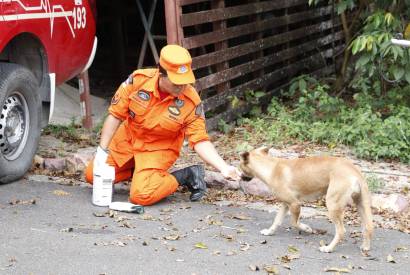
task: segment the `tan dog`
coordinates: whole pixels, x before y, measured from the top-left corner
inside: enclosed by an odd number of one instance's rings
[[[243,179],[257,177],[270,187],[275,196],[283,203],[271,227],[260,232],[264,235],[273,235],[289,209],[291,213],[291,222],[293,226],[305,232],[312,233],[311,227],[299,221],[301,205],[303,200],[314,200],[326,194],[326,203],[331,221],[335,224],[336,234],[330,245],[320,247],[321,252],[332,252],[339,241],[343,239],[345,232],[343,222],[345,206],[352,201],[356,204],[362,220],[362,226],[363,242],[360,248],[364,251],[370,250],[370,242],[373,230],[372,216],[370,206],[370,196],[366,182],[358,169],[348,159],[327,156],[292,159],[282,159],[269,156],[267,148],[259,148],[249,152],[242,153],[240,167],[243,173]]]

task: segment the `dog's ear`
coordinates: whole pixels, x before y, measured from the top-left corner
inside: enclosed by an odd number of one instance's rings
[[[263,147],[261,152],[267,155],[269,152],[269,148],[268,147],[264,147],[264,149]]]
[[[248,162],[249,156],[249,152],[244,152],[240,154],[242,160],[246,163]]]
[[[256,149],[255,148],[255,153],[257,153],[259,155],[268,155],[269,148],[265,146],[261,147],[260,147]]]

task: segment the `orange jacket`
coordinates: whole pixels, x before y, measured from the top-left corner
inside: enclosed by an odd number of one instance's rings
[[[197,143],[209,139],[206,129],[202,105],[200,98],[196,91],[191,85],[187,85],[185,90],[176,98],[169,94],[164,100],[160,99],[158,88],[159,69],[144,69],[135,71],[119,88],[112,99],[109,109],[110,114],[123,121],[114,136],[110,146],[110,152],[118,166],[121,166],[133,157],[135,158],[135,168],[137,172],[147,168],[154,168],[166,170],[174,163],[179,156],[180,149],[186,134],[191,148]]]

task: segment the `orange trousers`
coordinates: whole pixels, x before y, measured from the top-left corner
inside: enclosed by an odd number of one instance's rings
[[[134,172],[135,163],[133,158],[120,167],[118,167],[110,155],[107,160],[108,164],[115,167],[115,183],[122,181],[129,180],[132,175],[132,180],[129,199],[132,203],[146,206],[147,205],[152,205],[176,191],[179,184],[178,183],[175,177],[166,171],[157,169],[145,169],[138,172]],[[93,161],[90,161],[85,170],[85,177],[87,182],[91,184],[93,183]]]

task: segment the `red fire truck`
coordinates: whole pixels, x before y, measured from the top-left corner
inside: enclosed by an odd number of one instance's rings
[[[88,69],[92,62],[96,50],[97,40],[95,36],[96,0],[0,0],[0,169],[0,183],[6,183],[22,177],[30,167],[35,153],[38,147],[41,128],[47,124],[53,112],[56,85],[68,80]]]

